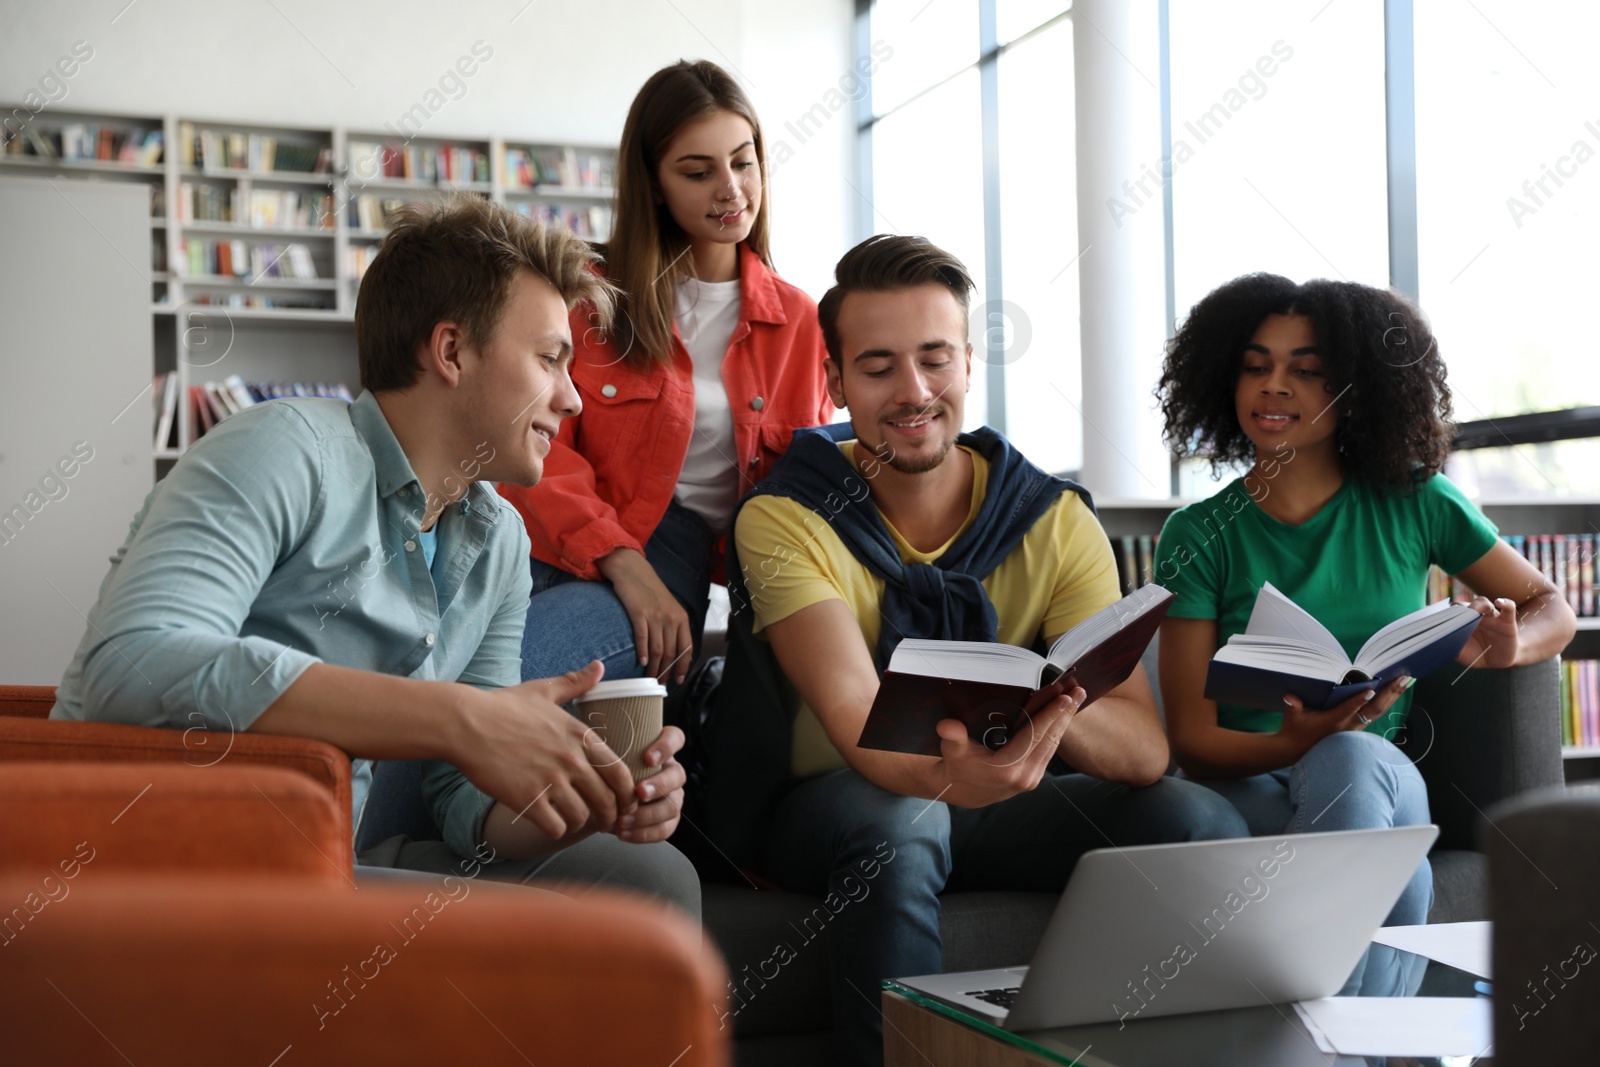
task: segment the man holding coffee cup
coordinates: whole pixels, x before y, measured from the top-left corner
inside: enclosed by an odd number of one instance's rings
[[[520,682],[521,646],[530,588],[529,543],[519,514],[491,488],[496,481],[534,485],[561,420],[582,408],[571,378],[570,308],[585,299],[607,316],[613,290],[592,271],[597,258],[583,241],[472,196],[402,212],[363,279],[355,313],[363,393],[353,404],[323,399],[276,400],[239,413],[204,435],[150,494],[115,558],[51,716],[214,731],[248,730],[320,738],[351,753],[356,825],[371,782],[371,760],[425,760],[424,789],[445,842],[388,841],[358,858],[367,865],[449,873],[467,856],[495,855],[481,876],[499,880],[599,880],[663,896],[699,918],[699,884],[691,865],[665,840],[677,826],[685,774],[674,758],[684,739],[675,727],[631,740],[650,776],[638,782],[600,735],[559,706],[589,691],[603,672],[599,662],[559,678]]]

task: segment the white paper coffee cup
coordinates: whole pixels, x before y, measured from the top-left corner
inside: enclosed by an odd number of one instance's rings
[[[647,766],[643,761],[644,751],[660,734],[663,728],[663,707],[667,688],[652,678],[601,681],[576,700],[581,719],[595,730],[595,735],[624,762],[636,783],[658,772],[661,766]]]

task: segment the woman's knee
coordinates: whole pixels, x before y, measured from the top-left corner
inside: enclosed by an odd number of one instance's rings
[[[1414,764],[1394,744],[1377,734],[1364,731],[1345,731],[1328,736],[1312,748],[1293,769],[1291,788],[1303,807],[1317,808],[1317,812],[1301,811],[1318,825],[1307,824],[1304,829],[1342,829],[1420,824],[1429,820],[1426,786]]]
[[[1314,773],[1321,772],[1344,776],[1353,780],[1361,777],[1414,778],[1420,783],[1420,774],[1408,756],[1383,736],[1369,731],[1341,731],[1324,738],[1309,750],[1300,762],[1301,768]]]
[[[594,659],[601,659],[607,666],[607,678],[632,677],[639,675],[632,623],[625,609],[608,583],[577,580],[560,584],[530,598],[522,646],[523,679],[550,677],[581,668]]]

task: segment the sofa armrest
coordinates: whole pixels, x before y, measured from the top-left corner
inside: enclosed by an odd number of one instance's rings
[[[1593,1062],[1595,1049],[1600,1048],[1600,1014],[1594,1010],[1600,976],[1600,927],[1596,926],[1594,901],[1600,894],[1600,853],[1592,845],[1600,836],[1600,788],[1587,786],[1573,789],[1551,788],[1503,803],[1490,812],[1480,842],[1489,859],[1493,975],[1495,1063],[1515,1066],[1539,1064]]]
[[[0,778],[0,871],[54,879],[44,885],[45,895],[69,893],[83,868],[92,867],[92,880],[127,872],[200,872],[320,881],[353,888],[353,857],[336,802],[328,790],[301,773],[278,767],[237,763],[200,770],[173,763],[54,762],[7,764]]]
[[[1509,669],[1469,669],[1448,665],[1418,683],[1408,724],[1395,740],[1412,758],[1426,782],[1433,821],[1441,827],[1437,848],[1473,850],[1483,813],[1501,800],[1565,781],[1560,748],[1558,659],[1552,659]]]
[[[331,794],[341,813],[341,830],[347,849],[353,841],[350,760],[342,751],[324,741],[253,733],[230,733],[198,729],[182,730],[93,722],[35,719],[0,716],[0,761],[157,762],[178,763],[200,771],[223,763],[283,767],[309,776]]]
[[[725,969],[696,924],[657,901],[592,887],[577,899],[450,876],[429,883],[364,885],[360,892],[333,892],[322,886],[249,878],[110,878],[91,883],[92,866],[67,905],[46,905],[6,947],[0,974],[7,1062],[188,1065],[298,1063],[468,1063],[498,1067],[555,1064],[625,1064],[726,1067],[733,1027],[718,1028],[727,997]],[[9,903],[38,890],[36,877],[0,881],[0,900]]]
[[[46,719],[55,701],[56,686],[44,686],[0,685],[0,716],[8,716]]]

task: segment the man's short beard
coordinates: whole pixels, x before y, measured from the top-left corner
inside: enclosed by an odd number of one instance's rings
[[[955,443],[953,439],[945,439],[937,452],[927,458],[902,456],[884,441],[871,449],[876,458],[898,472],[912,475],[924,473],[934,470],[942,464]]]

